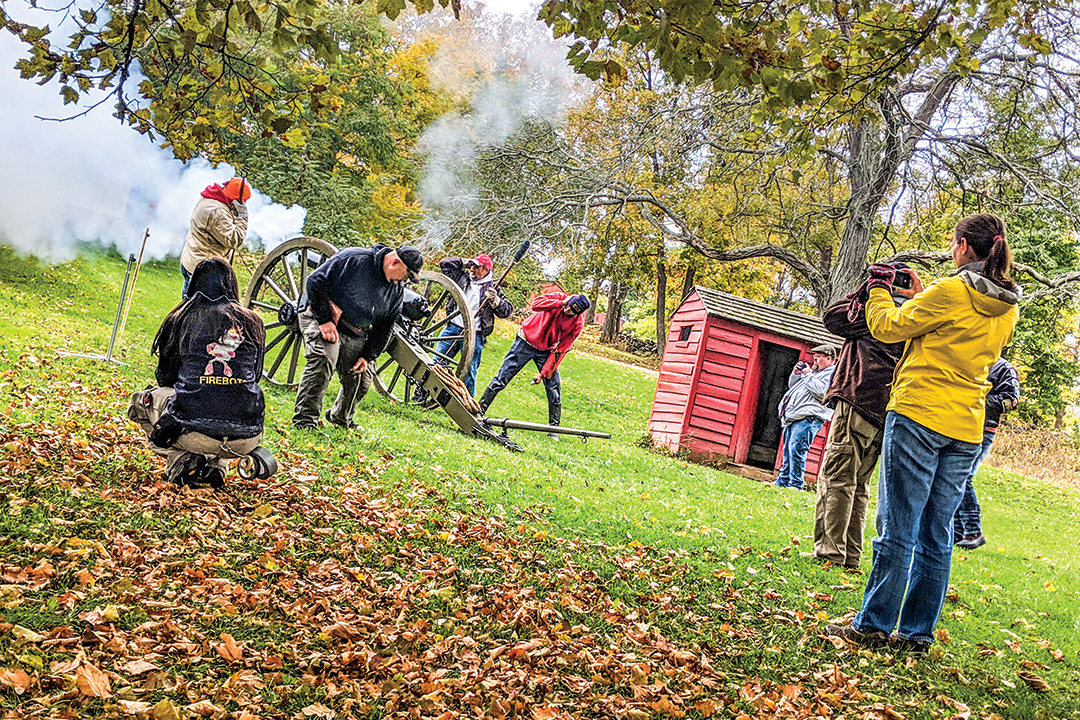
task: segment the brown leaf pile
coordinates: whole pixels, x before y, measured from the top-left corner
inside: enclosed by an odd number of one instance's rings
[[[80,714],[89,707],[109,716],[166,719],[336,718],[380,714],[386,717],[441,720],[470,717],[551,720],[573,717],[678,718],[685,716],[755,718],[903,717],[859,689],[859,681],[834,665],[785,683],[739,672],[742,651],[779,652],[775,641],[738,622],[744,591],[730,584],[718,601],[731,619],[715,629],[722,645],[676,643],[661,626],[703,627],[712,620],[695,612],[694,578],[676,555],[643,547],[618,549],[552,535],[489,513],[476,497],[463,509],[450,506],[437,489],[417,481],[386,498],[374,482],[394,458],[357,458],[320,481],[327,464],[288,449],[283,439],[277,453],[282,470],[271,482],[231,480],[227,491],[178,489],[162,482],[136,428],[111,414],[100,393],[75,384],[66,399],[87,422],[20,424],[0,432],[0,473],[11,479],[11,510],[48,512],[51,521],[38,540],[0,539],[19,559],[0,559],[1,612],[14,613],[45,598],[56,621],[35,631],[0,616],[0,691],[20,699],[8,719]],[[806,627],[801,643],[816,636],[812,621],[775,603],[768,589],[753,608],[779,627]],[[648,587],[635,608],[616,600],[604,588],[611,577]],[[34,500],[60,491],[71,497],[69,506]],[[594,553],[599,571],[579,563]]]

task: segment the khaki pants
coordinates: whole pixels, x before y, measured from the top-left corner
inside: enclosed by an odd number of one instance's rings
[[[324,395],[335,370],[338,374],[341,386],[334,403],[327,415],[329,422],[347,427],[352,427],[355,407],[371,387],[374,377],[374,368],[371,363],[366,371],[359,374],[352,372],[352,368],[359,359],[367,338],[365,334],[356,338],[339,335],[339,342],[329,343],[322,337],[318,321],[309,310],[304,310],[298,317],[299,326],[304,339],[305,357],[306,363],[299,384],[292,423],[297,426],[316,426],[320,423]]]
[[[188,454],[197,454],[204,455],[209,463],[215,462],[223,475],[227,472],[229,461],[250,454],[261,442],[263,434],[250,438],[230,440],[222,440],[197,432],[189,432],[180,435],[176,443],[170,448],[163,448],[150,443],[150,450],[167,460],[167,473]],[[143,390],[132,394],[127,416],[139,424],[148,437],[158,419],[166,412],[169,402],[175,393],[174,389],[166,387]]]
[[[849,403],[838,401],[830,430],[823,463],[818,477],[814,530],[814,554],[821,559],[847,566],[858,566],[861,556],[870,478],[876,466],[882,445],[883,431],[862,417]]]

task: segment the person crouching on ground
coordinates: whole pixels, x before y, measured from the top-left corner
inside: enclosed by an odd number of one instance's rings
[[[251,195],[251,186],[243,179],[235,176],[224,185],[212,184],[204,189],[191,214],[188,232],[181,256],[181,269],[184,279],[182,298],[186,296],[188,285],[195,268],[202,260],[212,257],[227,257],[243,244],[248,231],[248,212],[246,204]]]
[[[466,260],[456,257],[444,258],[440,263],[440,271],[452,280],[461,288],[468,306],[460,311],[470,313],[475,320],[476,329],[473,356],[464,383],[470,394],[475,397],[475,382],[483,351],[488,337],[493,330],[495,317],[508,318],[514,310],[493,278],[493,263],[489,255],[481,254]],[[445,339],[463,335],[463,324],[450,322],[446,325],[435,348],[437,353],[435,361],[444,365],[449,365],[447,358],[452,358],[461,348],[461,340]],[[458,310],[452,300],[446,312],[452,317]]]
[[[861,609],[849,626],[827,625],[826,633],[865,646],[885,645],[895,627],[895,647],[923,656],[933,643],[934,629],[943,606],[950,573],[953,518],[963,496],[964,483],[980,451],[983,436],[985,400],[990,388],[988,373],[1012,335],[1018,318],[1019,286],[1009,277],[1012,261],[1002,220],[987,213],[962,218],[954,230],[952,253],[958,272],[933,282],[924,290],[913,272],[914,298],[897,308],[891,296],[895,271],[890,265],[871,266],[866,316],[872,335],[883,342],[908,342],[895,374],[886,417],[880,469],[877,529],[871,567]]]
[[[561,292],[553,292],[536,297],[529,307],[532,313],[521,326],[503,361],[501,368],[486,388],[479,401],[482,412],[486,412],[496,397],[526,364],[532,361],[540,372],[533,379],[533,384],[544,383],[548,403],[549,424],[557,426],[561,423],[561,383],[558,368],[582,330],[584,323],[582,315],[591,305],[586,295],[569,296]]]
[[[782,464],[775,482],[775,486],[803,489],[806,457],[815,437],[823,425],[831,419],[833,411],[822,403],[832,378],[837,350],[833,345],[823,344],[811,349],[812,363],[808,364],[803,361],[798,362],[788,378],[788,389],[781,400],[778,410],[783,429]]]
[[[386,346],[402,305],[405,279],[415,280],[423,264],[422,254],[414,247],[405,246],[395,249],[378,243],[370,248],[347,248],[333,255],[309,276],[306,286],[308,305],[297,317],[304,340],[306,364],[299,383],[292,424],[301,429],[313,429],[319,426],[325,392],[336,369],[341,385],[333,406],[326,412],[326,420],[332,424],[348,428],[356,427],[353,418],[356,405],[371,387],[374,377],[374,362]]]
[[[817,479],[814,527],[814,550],[810,555],[823,562],[827,561],[853,572],[859,571],[870,480],[880,453],[889,388],[896,365],[903,353],[905,343],[883,343],[872,336],[866,322],[865,307],[868,291],[864,283],[855,293],[829,307],[822,318],[827,331],[846,339],[837,360],[831,383],[824,397],[824,403],[834,409],[824,457]],[[893,292],[894,301],[900,304],[908,298]],[[901,263],[893,265],[901,271]]]
[[[264,399],[259,383],[262,375],[265,332],[261,318],[238,304],[238,284],[230,264],[222,257],[201,260],[192,274],[186,299],[164,319],[153,342],[151,352],[159,357],[155,375],[159,387],[133,393],[128,415],[148,434],[152,450],[167,459],[166,480],[179,484],[208,484],[216,488],[222,487],[229,460],[248,454],[261,443],[264,417]]]

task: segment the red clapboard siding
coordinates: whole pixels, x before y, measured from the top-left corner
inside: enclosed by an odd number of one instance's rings
[[[730,445],[731,436],[721,429],[713,427],[705,427],[698,425],[692,423],[686,434],[700,440],[715,444],[717,447],[711,449],[722,451]]]
[[[708,336],[711,339],[730,342],[734,344],[742,344],[749,348],[751,346],[753,338],[753,332],[748,328],[744,328],[742,332],[726,327],[720,325],[715,322],[709,322]]]
[[[678,450],[685,422],[702,340],[705,336],[708,316],[703,303],[697,293],[691,293],[671,318],[649,424],[649,428],[655,445],[667,446],[670,450]],[[683,326],[692,326],[688,340],[679,340]]]
[[[745,376],[745,368],[731,365],[727,365],[709,361],[702,362],[702,369],[706,372],[721,376],[725,376],[739,379],[741,381]]]
[[[736,378],[726,374],[720,375],[708,372],[702,372],[699,379],[699,392],[708,391],[713,393],[717,390],[729,391],[733,393],[737,396],[741,395],[743,389],[743,383],[740,378]]]

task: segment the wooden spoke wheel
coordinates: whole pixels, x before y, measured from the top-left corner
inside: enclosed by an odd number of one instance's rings
[[[303,367],[303,341],[297,320],[299,301],[311,272],[338,251],[334,246],[320,239],[309,237],[299,237],[287,241],[274,248],[256,268],[241,303],[261,316],[266,328],[266,338],[263,377],[273,384],[296,389]]]
[[[457,308],[467,307],[463,292],[450,278],[438,272],[420,271],[418,281],[410,288],[428,299],[431,315],[417,322],[400,317],[395,329],[423,348],[432,358],[445,364],[462,380],[466,377],[474,354],[476,329],[474,319],[470,313],[448,312],[452,303]],[[380,392],[394,400],[410,404],[429,405],[427,397],[416,395],[417,384],[390,355],[383,355],[377,361],[374,382]]]

